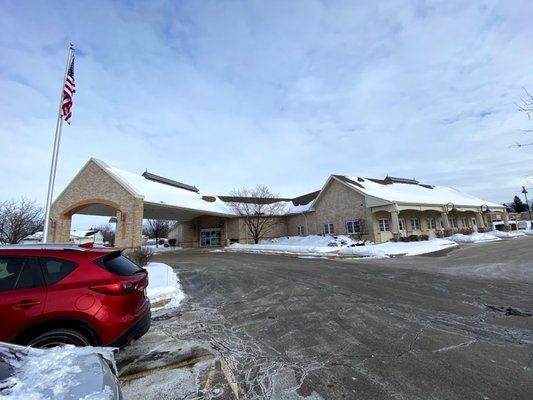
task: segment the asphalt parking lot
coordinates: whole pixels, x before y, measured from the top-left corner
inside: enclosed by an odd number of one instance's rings
[[[167,263],[177,271],[187,298],[180,308],[154,313],[153,327],[147,335],[118,354],[117,359],[126,399],[408,399],[531,399],[533,391],[533,285],[532,237],[466,245],[445,254],[377,260],[362,259],[336,260],[269,255],[187,251],[157,256],[154,261]]]

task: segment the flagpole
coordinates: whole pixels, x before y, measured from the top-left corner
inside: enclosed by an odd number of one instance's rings
[[[62,108],[64,97],[65,84],[72,59],[74,50],[74,45],[70,43],[66,66],[61,92],[61,96],[56,125],[56,130],[53,151],[50,173],[46,206],[43,235],[43,243],[47,243],[50,223],[50,215],[53,193],[53,188],[55,180],[58,155],[62,126]]]

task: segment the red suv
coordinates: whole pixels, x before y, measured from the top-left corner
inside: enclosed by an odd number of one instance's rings
[[[40,245],[18,245],[0,246],[0,341],[43,347],[64,344],[123,347],[146,333],[151,325],[150,302],[146,295],[148,272],[121,254],[121,250],[105,248],[89,248],[73,245],[44,244]]]

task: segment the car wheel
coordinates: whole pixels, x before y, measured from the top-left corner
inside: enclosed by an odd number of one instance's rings
[[[45,347],[52,347],[64,344],[71,344],[77,346],[87,346],[91,344],[86,336],[75,330],[67,328],[57,329],[51,330],[40,335],[33,339],[29,344],[30,346],[47,348]]]

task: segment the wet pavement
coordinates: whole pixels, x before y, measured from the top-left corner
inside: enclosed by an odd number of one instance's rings
[[[171,255],[159,255],[154,261],[167,263],[178,271],[187,298],[179,309],[156,311],[150,333],[116,355],[125,398],[134,399],[513,399],[530,399],[533,387],[533,264],[530,260],[533,237],[507,241],[465,246],[439,257],[408,257],[379,260],[325,260],[267,255],[214,252],[182,252]]]

